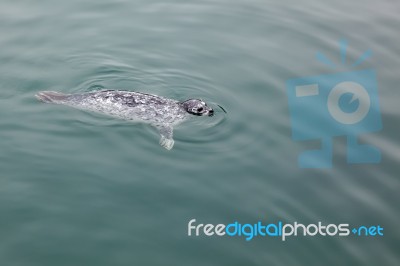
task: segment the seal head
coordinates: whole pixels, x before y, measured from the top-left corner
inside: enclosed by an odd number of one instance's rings
[[[190,99],[180,103],[182,106],[186,111],[187,112],[193,115],[200,116],[213,116],[214,112],[212,108],[208,106],[207,105],[205,102],[200,99]]]

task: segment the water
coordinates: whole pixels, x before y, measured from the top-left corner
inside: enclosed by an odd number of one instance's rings
[[[0,265],[7,265],[349,265],[399,265],[399,166],[400,156],[398,90],[400,5],[394,1],[337,1],[329,3],[313,0],[299,1],[169,1],[42,1],[38,2],[2,0],[0,4],[0,214]],[[382,152],[382,163],[374,165],[346,165],[345,138],[334,140],[334,165],[332,169],[306,170],[297,168],[297,154],[314,144],[292,141],[285,82],[289,78],[331,73],[332,69],[315,60],[315,52],[320,51],[336,62],[340,62],[338,39],[349,40],[348,61],[353,62],[368,48],[374,53],[362,66],[377,70],[383,128],[381,132],[364,136],[363,140],[380,148]],[[182,100],[191,97],[199,97],[215,106],[219,104],[227,110],[227,115],[220,110],[214,117],[195,119],[175,129],[175,148],[169,152],[159,147],[157,132],[145,125],[136,125],[66,107],[42,104],[32,96],[39,90],[53,90],[69,93],[83,92],[101,88],[137,90]],[[187,222],[193,218],[199,223],[264,222],[345,223],[356,225],[380,225],[384,227],[385,237],[293,237],[284,242],[272,237],[257,237],[247,243],[243,237],[187,237]]]

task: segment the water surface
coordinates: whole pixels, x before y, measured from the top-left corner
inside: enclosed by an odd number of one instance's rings
[[[2,0],[0,4],[0,238],[0,265],[282,265],[398,265],[400,260],[398,251],[400,232],[397,227],[400,218],[399,191],[400,155],[398,90],[400,5],[395,1],[337,1],[330,3],[313,0],[301,1],[176,1],[42,1],[38,2]],[[298,169],[297,154],[314,144],[292,141],[285,82],[289,78],[330,73],[334,71],[315,60],[315,53],[319,51],[340,63],[338,40],[343,38],[349,40],[348,61],[353,62],[368,48],[375,54],[360,67],[377,70],[383,130],[361,139],[382,149],[382,163],[374,165],[350,165],[346,164],[345,139],[340,137],[334,140],[334,166],[330,169],[310,170]],[[136,90],[181,100],[197,97],[226,109],[227,115],[220,111],[214,116],[194,119],[176,128],[174,149],[168,152],[159,146],[157,132],[145,125],[136,125],[66,107],[42,104],[32,96],[40,90],[53,90],[65,93],[79,93],[103,88]],[[265,221],[344,223],[374,225],[379,224],[385,228],[385,236],[376,238],[300,237],[283,242],[273,238],[256,238],[248,242],[238,237],[187,237],[187,223],[192,217],[203,223],[229,223],[236,220],[246,223]]]

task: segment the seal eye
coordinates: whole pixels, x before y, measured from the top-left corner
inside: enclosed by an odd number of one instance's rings
[[[203,111],[203,107],[201,107],[197,109],[198,112],[202,112]]]

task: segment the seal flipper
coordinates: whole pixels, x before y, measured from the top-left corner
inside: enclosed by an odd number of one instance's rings
[[[67,99],[69,95],[53,91],[41,91],[36,94],[35,97],[39,100],[46,103],[62,103]]]
[[[173,128],[171,125],[167,124],[155,124],[152,126],[155,126],[158,130],[161,136],[160,140],[159,142],[161,146],[168,150],[170,150],[172,149],[174,144],[173,135]]]

